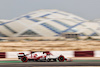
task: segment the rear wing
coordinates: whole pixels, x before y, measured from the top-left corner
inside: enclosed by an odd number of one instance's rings
[[[26,56],[24,53],[18,53],[18,59],[21,59],[21,57]]]

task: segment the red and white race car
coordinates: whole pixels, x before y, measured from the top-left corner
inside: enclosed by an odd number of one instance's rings
[[[21,59],[22,62],[34,61],[41,62],[41,61],[44,62],[55,62],[59,61],[60,62],[69,61],[69,62],[73,60],[70,58],[66,58],[62,55],[57,56],[56,54],[56,56],[52,54],[49,52],[35,52],[30,54],[25,55],[24,53],[18,53],[18,59]]]

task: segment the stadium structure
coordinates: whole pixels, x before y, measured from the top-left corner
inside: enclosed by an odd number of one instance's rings
[[[11,20],[1,20],[0,23],[0,36],[7,37],[14,37],[27,36],[25,35],[30,36],[42,36],[47,37],[58,36],[62,34],[63,33],[69,32],[78,33],[81,35],[79,36],[98,36],[100,35],[100,31],[98,31],[98,29],[100,26],[96,23],[89,22],[89,21],[77,16],[70,13],[58,10],[52,9],[43,9],[45,10],[40,10],[34,11],[30,13],[26,14]]]

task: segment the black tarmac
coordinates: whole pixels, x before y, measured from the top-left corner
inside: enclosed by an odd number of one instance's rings
[[[29,62],[25,63],[0,63],[0,67],[20,67],[18,66],[23,67],[27,67],[40,66],[100,66],[100,62]]]

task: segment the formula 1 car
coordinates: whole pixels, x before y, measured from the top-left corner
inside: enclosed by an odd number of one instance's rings
[[[42,62],[40,61],[45,62],[57,62],[57,60],[60,62],[68,61],[71,62],[73,60],[70,58],[65,58],[63,55],[55,56],[49,52],[36,52],[29,54],[25,55],[24,53],[18,53],[18,59],[21,59],[22,62],[26,62],[30,61],[37,62]]]

